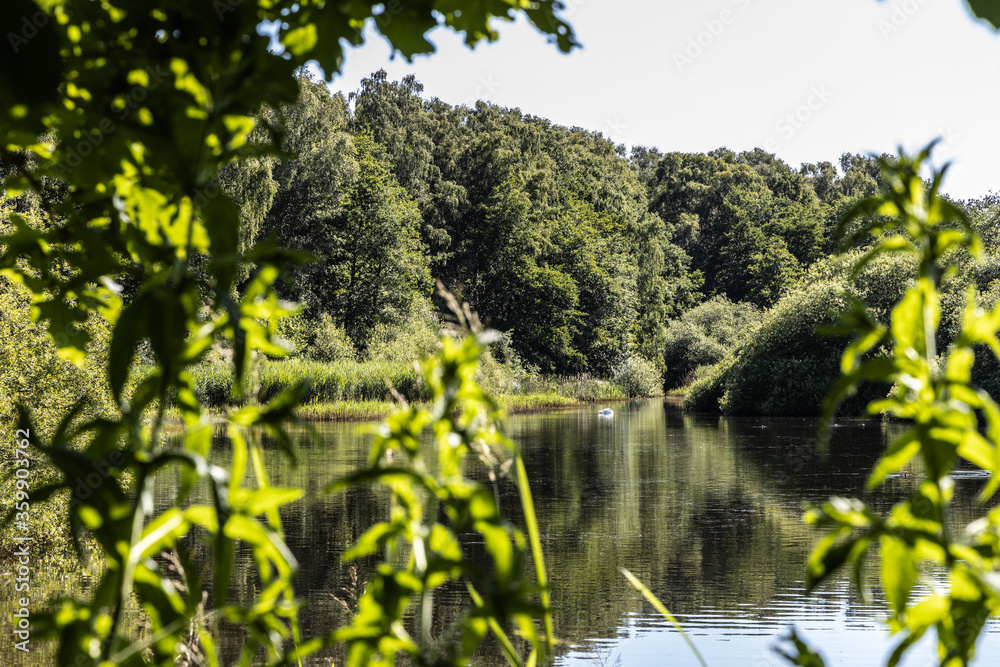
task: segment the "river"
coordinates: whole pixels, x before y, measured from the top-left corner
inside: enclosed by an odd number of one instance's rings
[[[521,444],[533,491],[551,583],[559,666],[682,666],[699,664],[681,637],[628,583],[618,569],[629,568],[673,611],[711,667],[784,665],[773,649],[792,625],[834,666],[882,665],[895,642],[880,619],[886,615],[876,585],[872,604],[859,602],[845,573],[810,596],[804,590],[805,561],[818,536],[801,521],[803,504],[838,495],[858,496],[883,513],[919,484],[919,469],[910,476],[892,478],[877,492],[864,491],[866,477],[896,426],[878,421],[842,420],[835,428],[828,461],[817,456],[814,420],[793,418],[737,418],[691,413],[658,400],[614,404],[614,418],[599,418],[597,406],[509,418],[508,434]],[[304,487],[307,498],[282,512],[287,542],[301,564],[295,592],[309,604],[301,615],[303,637],[323,635],[350,621],[346,608],[374,565],[363,561],[353,571],[339,556],[371,525],[388,514],[386,492],[367,488],[327,496],[322,487],[364,465],[371,439],[364,425],[328,422],[296,433],[300,463],[293,467],[275,447],[266,450],[272,485]],[[966,473],[955,481],[954,520],[965,523],[981,512],[974,499],[985,480]],[[1000,649],[1000,625],[991,620],[980,643],[978,665],[994,664]],[[244,553],[235,573],[234,594],[247,600],[257,585],[249,554]],[[436,597],[438,617],[446,619],[466,603],[464,589],[441,590]],[[932,643],[926,637],[903,664],[911,667],[937,664]],[[513,483],[500,483],[501,508],[516,524],[520,517]],[[342,646],[317,657],[310,665],[344,664]],[[486,643],[480,664],[503,665],[498,645]],[[236,657],[238,636],[221,637],[224,664]],[[165,478],[157,483],[164,501],[173,482]],[[471,462],[468,475],[482,475],[481,463]]]
[[[656,400],[614,405],[613,419],[599,418],[596,407],[510,417],[509,434],[523,446],[552,583],[556,633],[563,641],[557,665],[694,665],[698,663],[678,633],[645,602],[618,571],[624,566],[645,582],[676,615],[710,666],[785,664],[773,649],[793,624],[825,656],[828,665],[882,665],[895,642],[881,621],[885,614],[876,586],[873,604],[859,602],[846,575],[838,577],[810,596],[804,593],[804,564],[817,535],[800,521],[803,503],[821,501],[832,495],[860,496],[883,513],[912,490],[920,475],[893,478],[876,493],[865,492],[865,480],[894,427],[875,420],[842,420],[835,428],[829,459],[823,463],[816,452],[815,420],[791,418],[738,418],[688,413],[675,406]],[[313,499],[286,514],[287,538],[303,563],[298,592],[310,601],[306,632],[324,632],[347,620],[338,598],[351,586],[350,570],[338,562],[339,554],[387,510],[386,497],[369,489],[335,496],[316,495],[325,483],[359,466],[366,456],[370,436],[359,433],[356,424],[333,423],[319,426],[315,436],[300,437],[302,464],[296,470],[275,460],[279,483],[302,483]],[[962,475],[956,481],[955,520],[968,521],[979,512],[974,499],[984,480]],[[904,664],[912,666],[936,664],[933,645],[925,640]],[[991,622],[979,654],[1000,649],[1000,626]],[[503,510],[517,521],[517,501],[512,484],[502,485]],[[441,607],[465,604],[458,592],[438,596]]]

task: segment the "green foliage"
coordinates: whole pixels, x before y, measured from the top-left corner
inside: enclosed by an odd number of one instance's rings
[[[869,413],[885,413],[909,423],[909,428],[891,443],[869,478],[868,486],[873,489],[916,459],[926,475],[911,495],[897,503],[886,517],[856,499],[835,498],[808,511],[805,521],[828,531],[809,559],[807,587],[816,588],[841,566],[852,565],[862,593],[864,557],[870,546],[880,544],[880,579],[890,612],[889,628],[903,636],[887,662],[895,666],[911,646],[930,630],[935,630],[941,667],[969,664],[975,652],[975,644],[989,616],[1000,612],[1000,601],[993,580],[1000,561],[1000,546],[996,538],[999,515],[994,509],[967,526],[954,526],[949,506],[954,489],[950,475],[960,457],[991,474],[979,497],[984,502],[993,496],[1000,483],[1000,406],[971,382],[976,346],[987,346],[994,355],[1000,355],[1000,308],[986,311],[976,306],[972,288],[968,290],[959,336],[939,355],[942,292],[948,277],[957,271],[955,249],[962,248],[977,257],[981,241],[963,212],[938,194],[945,170],[935,171],[929,183],[922,180],[919,173],[934,144],[915,156],[880,160],[887,188],[857,203],[840,227],[845,228],[853,216],[887,215],[889,223],[867,223],[853,235],[872,234],[876,243],[859,264],[889,253],[910,255],[917,267],[916,276],[892,310],[888,324],[881,323],[858,301],[844,314],[839,331],[854,336],[842,355],[842,376],[825,400],[820,442],[825,443],[836,407],[864,381],[894,383],[895,389],[887,398],[869,403]],[[942,575],[928,598],[914,600],[913,589],[929,569]]]
[[[760,327],[738,351],[734,362],[726,373],[725,384],[726,390],[719,405],[726,414],[764,414],[793,415],[814,414],[838,373],[838,354],[843,342],[817,332],[817,325],[836,323],[837,315],[847,306],[842,283],[824,281],[815,283],[791,293],[766,315]]]
[[[260,360],[253,371],[253,395],[260,400],[268,400],[295,389],[301,402],[332,401],[385,401],[393,388],[408,400],[421,400],[427,397],[423,383],[412,363],[342,360],[331,362],[321,362],[304,359]],[[191,368],[194,393],[204,405],[219,407],[239,405],[244,402],[240,392],[234,385],[235,376],[225,364],[205,363]]]
[[[1000,29],[1000,9],[993,3],[983,0],[967,0],[970,7],[975,15],[980,18],[986,20],[996,29]]]
[[[408,316],[401,324],[394,326],[383,324],[376,325],[369,333],[366,343],[366,355],[369,360],[403,364],[412,362],[430,355],[437,349],[441,333],[441,323],[425,299],[414,302]]]
[[[713,365],[700,367],[696,377],[686,390],[683,403],[685,408],[701,411],[716,412],[720,410],[721,402],[726,391],[726,378],[729,370],[735,361],[734,356],[729,356]]]
[[[664,379],[666,388],[673,388],[692,381],[694,372],[699,367],[718,363],[754,333],[762,320],[762,312],[750,303],[733,303],[723,296],[716,296],[684,313],[679,319],[671,321],[666,330],[663,356],[667,369]]]
[[[411,77],[392,83],[381,70],[362,82],[361,89],[351,94],[356,109],[348,125],[349,133],[370,133],[398,181],[418,206],[423,219],[422,238],[430,252],[432,275],[477,311],[485,323],[509,334],[520,357],[547,373],[586,372],[605,375],[630,354],[637,351],[658,363],[665,319],[694,304],[698,280],[688,275],[688,256],[674,243],[662,221],[649,213],[644,189],[614,145],[599,134],[556,126],[543,119],[484,103],[469,109],[421,99],[422,86]]]
[[[312,254],[312,261],[291,271],[281,282],[280,294],[305,304],[308,317],[317,319],[326,314],[347,331],[355,347],[363,347],[372,329],[379,326],[402,327],[415,303],[425,299],[430,287],[426,250],[419,237],[421,223],[418,208],[390,171],[383,148],[365,134],[352,135],[345,131],[349,111],[342,95],[331,96],[324,85],[303,75],[298,78],[299,94],[295,104],[261,112],[260,124],[269,123],[285,130],[282,148],[295,155],[263,169],[258,158],[244,160],[230,170],[224,182],[241,203],[243,237],[256,241],[273,236],[282,247]],[[268,196],[255,194],[264,189]]]
[[[79,404],[77,421],[114,416],[116,411],[104,374],[110,337],[110,325],[95,313],[84,325],[91,338],[88,348],[89,355],[84,364],[78,366],[59,357],[43,326],[32,322],[30,297],[25,290],[0,277],[0,369],[0,436],[11,442],[15,441],[14,433],[18,420],[17,406],[24,406],[29,410],[38,429],[38,437],[50,437],[65,414]],[[32,500],[30,516],[34,551],[40,554],[69,554],[72,550],[70,533],[65,524],[66,497]],[[59,480],[58,471],[41,457],[32,457],[30,468],[32,482],[40,487]],[[12,529],[0,530],[0,554],[12,554],[18,545],[13,539],[21,533]],[[12,474],[5,474],[0,482],[0,492],[14,499],[16,480]],[[14,451],[9,448],[0,453],[0,461],[7,471],[14,471]],[[65,336],[73,335],[76,331],[70,328]]]
[[[352,361],[356,359],[357,353],[352,342],[343,327],[337,325],[329,315],[324,313],[316,325],[314,335],[306,354],[312,359],[319,361]]]
[[[750,301],[762,307],[773,305],[788,286],[832,249],[830,233],[840,207],[875,190],[878,169],[870,158],[845,154],[841,160],[842,176],[831,163],[805,164],[798,173],[776,157],[759,149],[736,154],[723,148],[707,154],[663,153],[639,146],[632,151],[631,162],[647,190],[650,211],[659,215],[665,223],[671,240],[691,256],[688,277],[696,287],[703,280],[706,295],[724,295],[733,301]]]
[[[349,666],[394,665],[398,654],[409,655],[417,665],[467,664],[486,634],[494,633],[511,665],[524,665],[508,633],[513,629],[531,646],[526,665],[546,660],[553,648],[553,633],[546,573],[527,479],[518,449],[499,431],[499,407],[475,381],[477,362],[487,340],[483,335],[457,340],[445,337],[440,354],[426,365],[424,380],[433,394],[430,408],[410,406],[390,417],[378,432],[366,468],[331,488],[380,482],[393,494],[389,520],[371,527],[344,556],[346,561],[384,552],[385,556],[366,588],[351,626],[337,631],[332,640],[347,642]],[[528,535],[503,520],[493,490],[462,475],[463,460],[472,452],[492,466],[501,457],[511,457]],[[465,613],[436,636],[432,614],[434,592],[447,584],[462,584],[468,595]],[[464,553],[460,535],[478,533],[490,562],[489,566],[473,565]],[[403,620],[412,607],[415,631],[406,631]],[[529,541],[536,585],[528,577]],[[535,619],[541,617],[543,628],[536,627]],[[432,440],[422,437],[426,431],[434,435]]]
[[[725,360],[705,370],[703,376],[690,387],[685,401],[688,406],[737,414],[814,415],[839,374],[839,360],[843,342],[824,333],[824,328],[836,325],[840,311],[848,306],[851,298],[866,303],[875,320],[887,322],[891,307],[900,297],[910,280],[914,265],[907,257],[897,255],[874,258],[854,273],[851,269],[863,258],[863,253],[855,252],[841,258],[817,263],[800,286],[791,291],[766,313],[760,326],[752,330],[746,339],[729,353]],[[884,389],[868,385],[860,396],[852,398],[846,410],[853,412],[861,410],[866,402],[884,394]]]
[[[62,477],[30,493],[39,502],[65,491],[98,467],[108,474],[94,492],[71,503],[68,522],[78,546],[85,532],[93,536],[105,566],[92,598],[54,600],[51,613],[35,616],[34,639],[57,639],[59,664],[175,665],[182,644],[194,636],[210,665],[219,662],[215,643],[202,615],[202,575],[186,561],[195,526],[211,548],[213,600],[208,615],[245,628],[237,663],[290,664],[316,650],[322,642],[301,643],[292,580],[297,566],[282,537],[278,508],[301,497],[301,490],[269,488],[258,441],[244,437],[263,428],[287,447],[289,439],[282,425],[294,415],[297,387],[262,405],[249,405],[211,421],[195,395],[191,370],[225,339],[231,347],[234,394],[253,384],[252,359],[284,354],[276,322],[291,311],[274,286],[302,256],[253,237],[261,209],[282,192],[251,183],[274,172],[280,136],[261,145],[251,142],[265,102],[276,110],[296,102],[295,69],[311,61],[337,73],[347,44],[361,44],[367,20],[405,57],[434,50],[423,35],[440,24],[462,33],[468,45],[498,37],[490,21],[526,17],[565,52],[576,44],[571,29],[555,15],[559,3],[503,0],[466,4],[421,0],[394,15],[385,3],[330,3],[294,0],[215,3],[64,0],[60,2],[13,1],[0,5],[4,26],[41,13],[37,35],[0,54],[0,158],[4,190],[10,198],[30,189],[38,198],[41,221],[16,210],[7,217],[13,229],[1,238],[0,276],[30,293],[32,320],[45,323],[61,357],[85,366],[92,344],[107,350],[106,379],[118,412],[95,417],[81,401],[61,413],[52,429],[39,428],[29,410],[19,405],[19,422]],[[396,236],[382,248],[360,248],[392,262],[393,275],[417,290],[426,273],[411,251],[417,247],[415,210],[388,176],[374,145],[363,140],[353,143],[362,179],[341,190],[354,208],[338,219],[353,236],[334,249],[357,248],[368,222],[362,204]],[[370,287],[371,266],[350,273],[358,283],[334,280],[343,310],[354,309],[368,322],[400,309],[393,295]],[[247,550],[258,564],[259,594],[239,604],[227,604],[234,557]],[[183,587],[171,587],[154,557],[175,549],[189,576]],[[512,590],[529,586],[521,570],[508,568],[477,581],[491,600],[497,580]],[[153,502],[152,478],[168,467],[181,476],[178,495]],[[212,436],[216,425],[227,429],[234,450],[230,466],[213,463]],[[123,609],[132,600],[145,612],[147,633],[138,642],[124,622]],[[138,349],[146,347],[157,365],[137,383],[132,382]],[[171,398],[184,418],[182,430],[165,435],[163,419]],[[539,614],[549,618],[540,552],[533,547],[537,580],[542,586]],[[208,504],[190,505],[188,495],[197,483],[211,490]],[[107,343],[87,325],[99,314],[111,325]],[[219,175],[224,166],[239,158],[251,161],[244,174]],[[498,514],[479,517],[503,531]],[[246,471],[253,470],[256,485],[244,487]],[[529,622],[533,612],[520,609],[518,618]],[[529,519],[529,534],[537,544],[537,529]],[[273,36],[261,34],[260,25],[271,25]],[[239,207],[219,189],[240,197]]]
[[[640,398],[663,395],[663,378],[656,365],[641,356],[633,355],[626,359],[616,370],[614,374],[614,380],[623,390],[629,398]]]

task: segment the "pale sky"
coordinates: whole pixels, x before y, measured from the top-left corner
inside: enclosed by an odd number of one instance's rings
[[[797,168],[803,162],[836,161],[843,152],[894,152],[898,144],[917,149],[936,136],[945,137],[934,162],[954,162],[944,188],[958,198],[976,197],[1000,188],[1000,91],[995,80],[1000,70],[1000,38],[971,18],[963,0],[731,0],[643,2],[639,0],[567,0],[564,15],[584,47],[564,56],[526,22],[498,23],[500,41],[468,50],[454,34],[440,28],[429,35],[439,52],[408,63],[400,56],[391,60],[387,43],[371,30],[365,46],[348,51],[343,74],[334,79],[331,88],[348,92],[381,66],[395,81],[412,72],[425,87],[424,97],[437,97],[456,105],[483,99],[568,125],[599,131],[619,144],[655,146],[664,151],[704,152],[723,146],[739,151],[761,146]]]

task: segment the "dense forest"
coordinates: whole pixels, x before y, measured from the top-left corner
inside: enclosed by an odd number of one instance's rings
[[[798,413],[815,411],[835,373],[842,340],[817,335],[815,324],[832,321],[850,291],[886,314],[912,274],[911,267],[883,260],[853,277],[850,259],[835,259],[837,222],[854,202],[879,190],[880,173],[874,157],[844,154],[839,161],[791,166],[761,149],[738,153],[722,148],[706,154],[664,153],[655,148],[618,146],[597,132],[559,126],[543,118],[479,101],[474,109],[422,97],[422,86],[412,75],[396,83],[379,70],[349,94],[331,93],[326,85],[302,73],[296,105],[263,111],[256,132],[282,132],[285,155],[245,160],[224,172],[223,185],[241,205],[245,247],[272,237],[282,246],[314,256],[280,284],[285,296],[306,305],[297,333],[307,347],[316,327],[332,329],[343,353],[364,355],[389,340],[408,348],[433,339],[441,304],[432,288],[436,281],[473,307],[485,323],[506,334],[509,347],[526,365],[544,373],[606,375],[630,356],[643,356],[664,374],[666,390],[700,379],[689,399],[691,405],[734,412]],[[958,318],[967,284],[988,300],[995,289],[993,263],[972,266],[955,283],[951,317]],[[964,204],[987,240],[988,252],[997,252],[998,199],[993,195]]]
[[[326,84],[299,70],[297,102],[260,111],[251,141],[280,140],[280,153],[264,151],[228,164],[206,201],[224,190],[240,207],[240,250],[275,246],[297,252],[298,260],[276,283],[281,297],[303,305],[300,312],[279,324],[296,357],[317,362],[387,362],[403,366],[435,348],[446,304],[436,284],[468,304],[484,323],[504,334],[493,354],[504,368],[495,387],[521,386],[531,377],[638,378],[622,395],[650,395],[650,385],[683,392],[688,407],[747,414],[815,414],[837,373],[845,338],[820,334],[816,326],[834,324],[851,296],[862,299],[883,322],[915,273],[908,260],[880,258],[858,273],[852,270],[865,248],[838,256],[837,223],[857,200],[879,191],[881,175],[874,156],[843,154],[838,161],[791,166],[761,149],[738,153],[721,147],[706,154],[666,153],[655,148],[618,146],[598,132],[560,126],[546,119],[483,102],[471,108],[424,97],[422,85],[412,76],[392,82],[379,70],[349,94],[331,92]],[[945,334],[958,331],[969,288],[982,305],[992,305],[1000,296],[1000,197],[993,194],[961,204],[985,240],[987,261],[962,260],[944,304]],[[197,375],[200,398],[219,404],[230,400],[232,379],[219,364]],[[315,395],[319,398],[381,398],[387,372],[382,366],[364,371],[373,378],[367,388]],[[31,194],[0,200],[0,205],[43,227],[45,215]],[[11,333],[28,325],[27,301],[4,288]],[[990,390],[1000,390],[1000,367],[981,354],[976,380]],[[106,342],[109,329],[97,322],[85,334]],[[411,371],[393,369],[397,387],[416,380]],[[322,369],[310,365],[295,371],[315,381]],[[59,182],[46,182],[51,197],[59,198]],[[126,299],[135,287],[121,275]],[[275,392],[289,383],[274,379]]]

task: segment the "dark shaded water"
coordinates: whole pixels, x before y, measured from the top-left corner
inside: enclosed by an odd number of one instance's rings
[[[882,627],[882,604],[865,605],[856,600],[846,577],[839,577],[813,596],[803,594],[804,564],[817,535],[801,523],[802,504],[835,495],[857,495],[884,512],[918,483],[913,477],[893,479],[877,493],[865,493],[864,482],[892,428],[877,421],[843,421],[835,430],[829,461],[823,464],[816,454],[814,420],[775,418],[725,418],[687,413],[657,400],[616,405],[614,419],[598,418],[597,407],[510,418],[509,434],[523,446],[552,583],[557,635],[567,643],[560,652],[559,665],[693,665],[697,662],[678,634],[626,583],[618,569],[625,566],[643,580],[681,620],[710,665],[783,665],[772,648],[793,623],[822,651],[830,665],[881,665],[894,642]],[[339,554],[387,510],[385,497],[371,490],[318,498],[286,514],[288,541],[303,563],[299,591],[312,605],[304,617],[308,634],[325,632],[348,619],[333,595],[350,586],[349,568],[339,563]],[[328,481],[362,464],[370,441],[351,423],[321,425],[317,439],[300,442],[303,464],[297,471],[279,465],[277,482],[298,483],[315,493]],[[956,481],[956,520],[971,519],[977,512],[974,498],[984,480],[966,477]],[[517,498],[509,482],[500,492],[504,511],[517,521]],[[932,646],[925,641],[906,665],[934,664]],[[465,604],[460,592],[437,599],[442,608]],[[1000,648],[995,634],[985,639],[981,654]],[[484,662],[503,664],[498,656],[484,656]]]
[[[823,500],[832,495],[857,495],[884,512],[918,483],[914,477],[892,479],[878,493],[865,493],[864,482],[892,428],[877,422],[844,421],[835,429],[829,462],[821,463],[816,454],[814,421],[805,419],[727,418],[687,413],[657,400],[615,405],[614,419],[598,418],[597,407],[510,418],[508,431],[524,450],[552,584],[556,634],[563,640],[557,665],[694,665],[698,663],[678,633],[630,588],[618,568],[627,567],[648,585],[679,618],[711,667],[785,665],[772,649],[793,624],[826,656],[828,665],[881,665],[894,642],[882,625],[883,606],[858,603],[845,577],[841,576],[812,596],[803,595],[804,564],[817,535],[801,523],[802,502]],[[348,622],[348,614],[335,596],[347,600],[353,587],[350,567],[340,562],[340,554],[373,523],[387,516],[386,494],[366,488],[335,495],[322,495],[323,486],[364,464],[370,439],[354,424],[320,424],[314,437],[300,436],[300,466],[292,467],[275,451],[268,451],[272,484],[305,487],[308,498],[283,512],[287,541],[302,564],[296,592],[310,605],[302,614],[303,636],[318,636]],[[982,478],[960,477],[955,484],[955,520],[967,521],[981,511],[974,503]],[[994,664],[1000,652],[998,625],[992,624],[980,647],[979,665]],[[465,602],[462,591],[444,591],[436,597],[442,619]],[[516,523],[519,519],[514,486],[506,481],[500,489],[503,509]],[[909,667],[935,664],[932,645],[925,640],[906,663]],[[237,590],[249,596],[257,584],[248,562],[238,575]],[[496,646],[485,646],[482,664],[504,664]],[[312,664],[341,664],[342,652],[334,649]],[[355,572],[363,582],[373,563],[360,562]],[[468,472],[476,476],[478,462]]]

